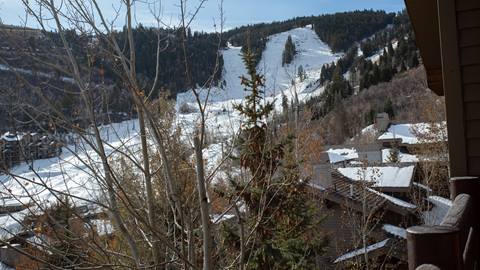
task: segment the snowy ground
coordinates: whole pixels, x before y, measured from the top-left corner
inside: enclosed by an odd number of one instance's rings
[[[24,229],[20,222],[26,215],[38,214],[41,209],[55,203],[58,197],[68,194],[75,206],[88,205],[90,201],[101,201],[103,197],[103,184],[93,180],[93,174],[104,175],[101,171],[101,165],[98,155],[88,145],[78,144],[77,146],[69,145],[63,148],[63,153],[58,157],[48,159],[36,160],[32,163],[23,163],[11,169],[9,175],[0,175],[0,206],[13,205],[31,205],[27,209],[13,214],[0,216],[0,238],[4,239]],[[117,148],[124,151],[132,151],[130,157],[136,159],[139,155],[135,152],[139,143],[138,126],[137,119],[124,122],[100,127],[102,138],[105,142],[106,150],[109,158],[115,158]]]

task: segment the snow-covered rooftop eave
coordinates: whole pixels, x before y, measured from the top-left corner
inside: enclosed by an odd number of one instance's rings
[[[362,248],[355,250],[352,251],[342,255],[335,260],[334,263],[339,263],[353,258],[364,254],[367,253],[378,250],[385,247],[388,243],[391,240],[388,238],[384,240],[368,246],[366,248]]]

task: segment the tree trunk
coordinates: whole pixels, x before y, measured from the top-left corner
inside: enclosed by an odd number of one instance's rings
[[[204,166],[203,161],[202,146],[200,142],[200,138],[196,135],[194,138],[194,144],[196,160],[196,165],[197,183],[199,196],[201,215],[202,226],[203,240],[203,270],[208,270],[212,269],[211,254],[211,245],[212,247],[211,238],[210,225],[209,204],[206,191]]]

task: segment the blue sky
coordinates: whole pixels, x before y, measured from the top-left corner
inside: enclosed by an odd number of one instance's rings
[[[402,10],[404,7],[404,0],[223,0],[225,23],[226,28],[232,28],[236,26],[261,22],[267,22],[286,19],[298,16],[303,16],[324,14],[359,9],[380,9],[393,12]],[[192,29],[199,30],[212,31],[216,22],[218,26],[220,0],[208,0],[192,24]],[[4,24],[22,24],[25,20],[25,12],[20,0],[0,0],[0,18]],[[162,0],[162,17],[165,22],[169,24],[174,24],[178,23],[179,13],[178,0]],[[154,25],[154,21],[148,5],[139,2],[136,7],[136,21],[146,25]],[[98,0],[108,17],[113,17],[114,11],[113,7],[118,7],[120,0]],[[187,3],[192,11],[198,4],[200,0],[188,0]],[[26,23],[30,26],[36,26],[32,19],[28,19]],[[122,25],[120,20],[115,24]],[[153,0],[142,0],[143,2],[148,1],[152,2]]]

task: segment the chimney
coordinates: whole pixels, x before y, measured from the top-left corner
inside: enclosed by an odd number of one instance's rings
[[[358,152],[359,160],[361,161],[365,161],[369,164],[381,164],[383,160],[382,157],[382,145],[377,143],[372,143],[374,144],[358,145],[356,148]]]
[[[322,152],[320,158],[320,163],[317,164],[313,166],[314,172],[313,179],[312,183],[320,186],[326,189],[332,188],[333,187],[333,183],[331,171],[331,165],[329,159],[328,153],[326,152]]]
[[[385,132],[387,130],[390,123],[390,121],[388,113],[382,112],[384,113],[378,113],[376,117],[375,124],[376,129],[381,132]]]

